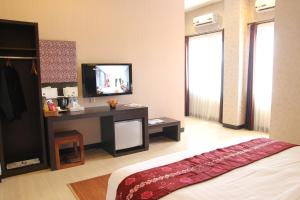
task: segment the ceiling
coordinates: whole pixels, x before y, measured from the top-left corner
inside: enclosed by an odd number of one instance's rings
[[[185,8],[186,13],[188,11],[189,11],[193,10],[197,8],[202,7],[216,2],[223,1],[221,0],[184,0]]]

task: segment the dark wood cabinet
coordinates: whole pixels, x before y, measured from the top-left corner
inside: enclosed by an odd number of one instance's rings
[[[5,20],[0,20],[0,67],[5,67],[6,63],[10,62],[12,67],[16,70],[19,76],[22,90],[23,90],[26,107],[26,111],[22,113],[19,119],[12,120],[0,119],[0,158],[2,173],[2,177],[6,177],[46,168],[47,166],[47,161],[45,143],[44,123],[43,118],[40,84],[39,50],[38,43],[39,39],[38,34],[38,24],[36,23],[21,22]],[[7,164],[22,161],[28,160],[30,159],[38,159],[40,163],[12,169],[7,169]],[[36,73],[32,72],[34,68],[38,72]]]

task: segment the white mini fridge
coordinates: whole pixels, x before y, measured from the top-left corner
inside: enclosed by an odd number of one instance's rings
[[[142,121],[141,119],[137,119],[135,120],[125,121],[115,122],[115,142],[116,150],[121,150],[130,148],[143,145],[143,138]]]

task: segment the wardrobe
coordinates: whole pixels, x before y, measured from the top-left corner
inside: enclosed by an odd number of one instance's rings
[[[9,119],[3,115],[3,104],[2,107],[0,121],[0,150],[1,178],[47,168],[47,158],[45,142],[44,122],[43,118],[42,107],[40,75],[39,50],[38,23],[33,23],[4,20],[0,20],[0,70],[6,69],[15,70],[19,78],[20,86],[19,91],[14,95],[19,95],[16,99],[18,105],[25,104],[25,109],[21,110],[15,117]],[[4,94],[0,98],[4,99]],[[19,96],[24,97],[19,99]]]

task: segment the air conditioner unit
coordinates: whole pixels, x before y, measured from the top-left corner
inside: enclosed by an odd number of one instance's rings
[[[217,15],[213,13],[211,13],[203,15],[193,18],[193,25],[195,28],[209,25],[216,24],[218,20],[217,21],[218,16]]]
[[[276,0],[256,0],[255,6],[256,10],[256,12],[260,12],[267,11],[271,9],[274,9],[275,7]]]

